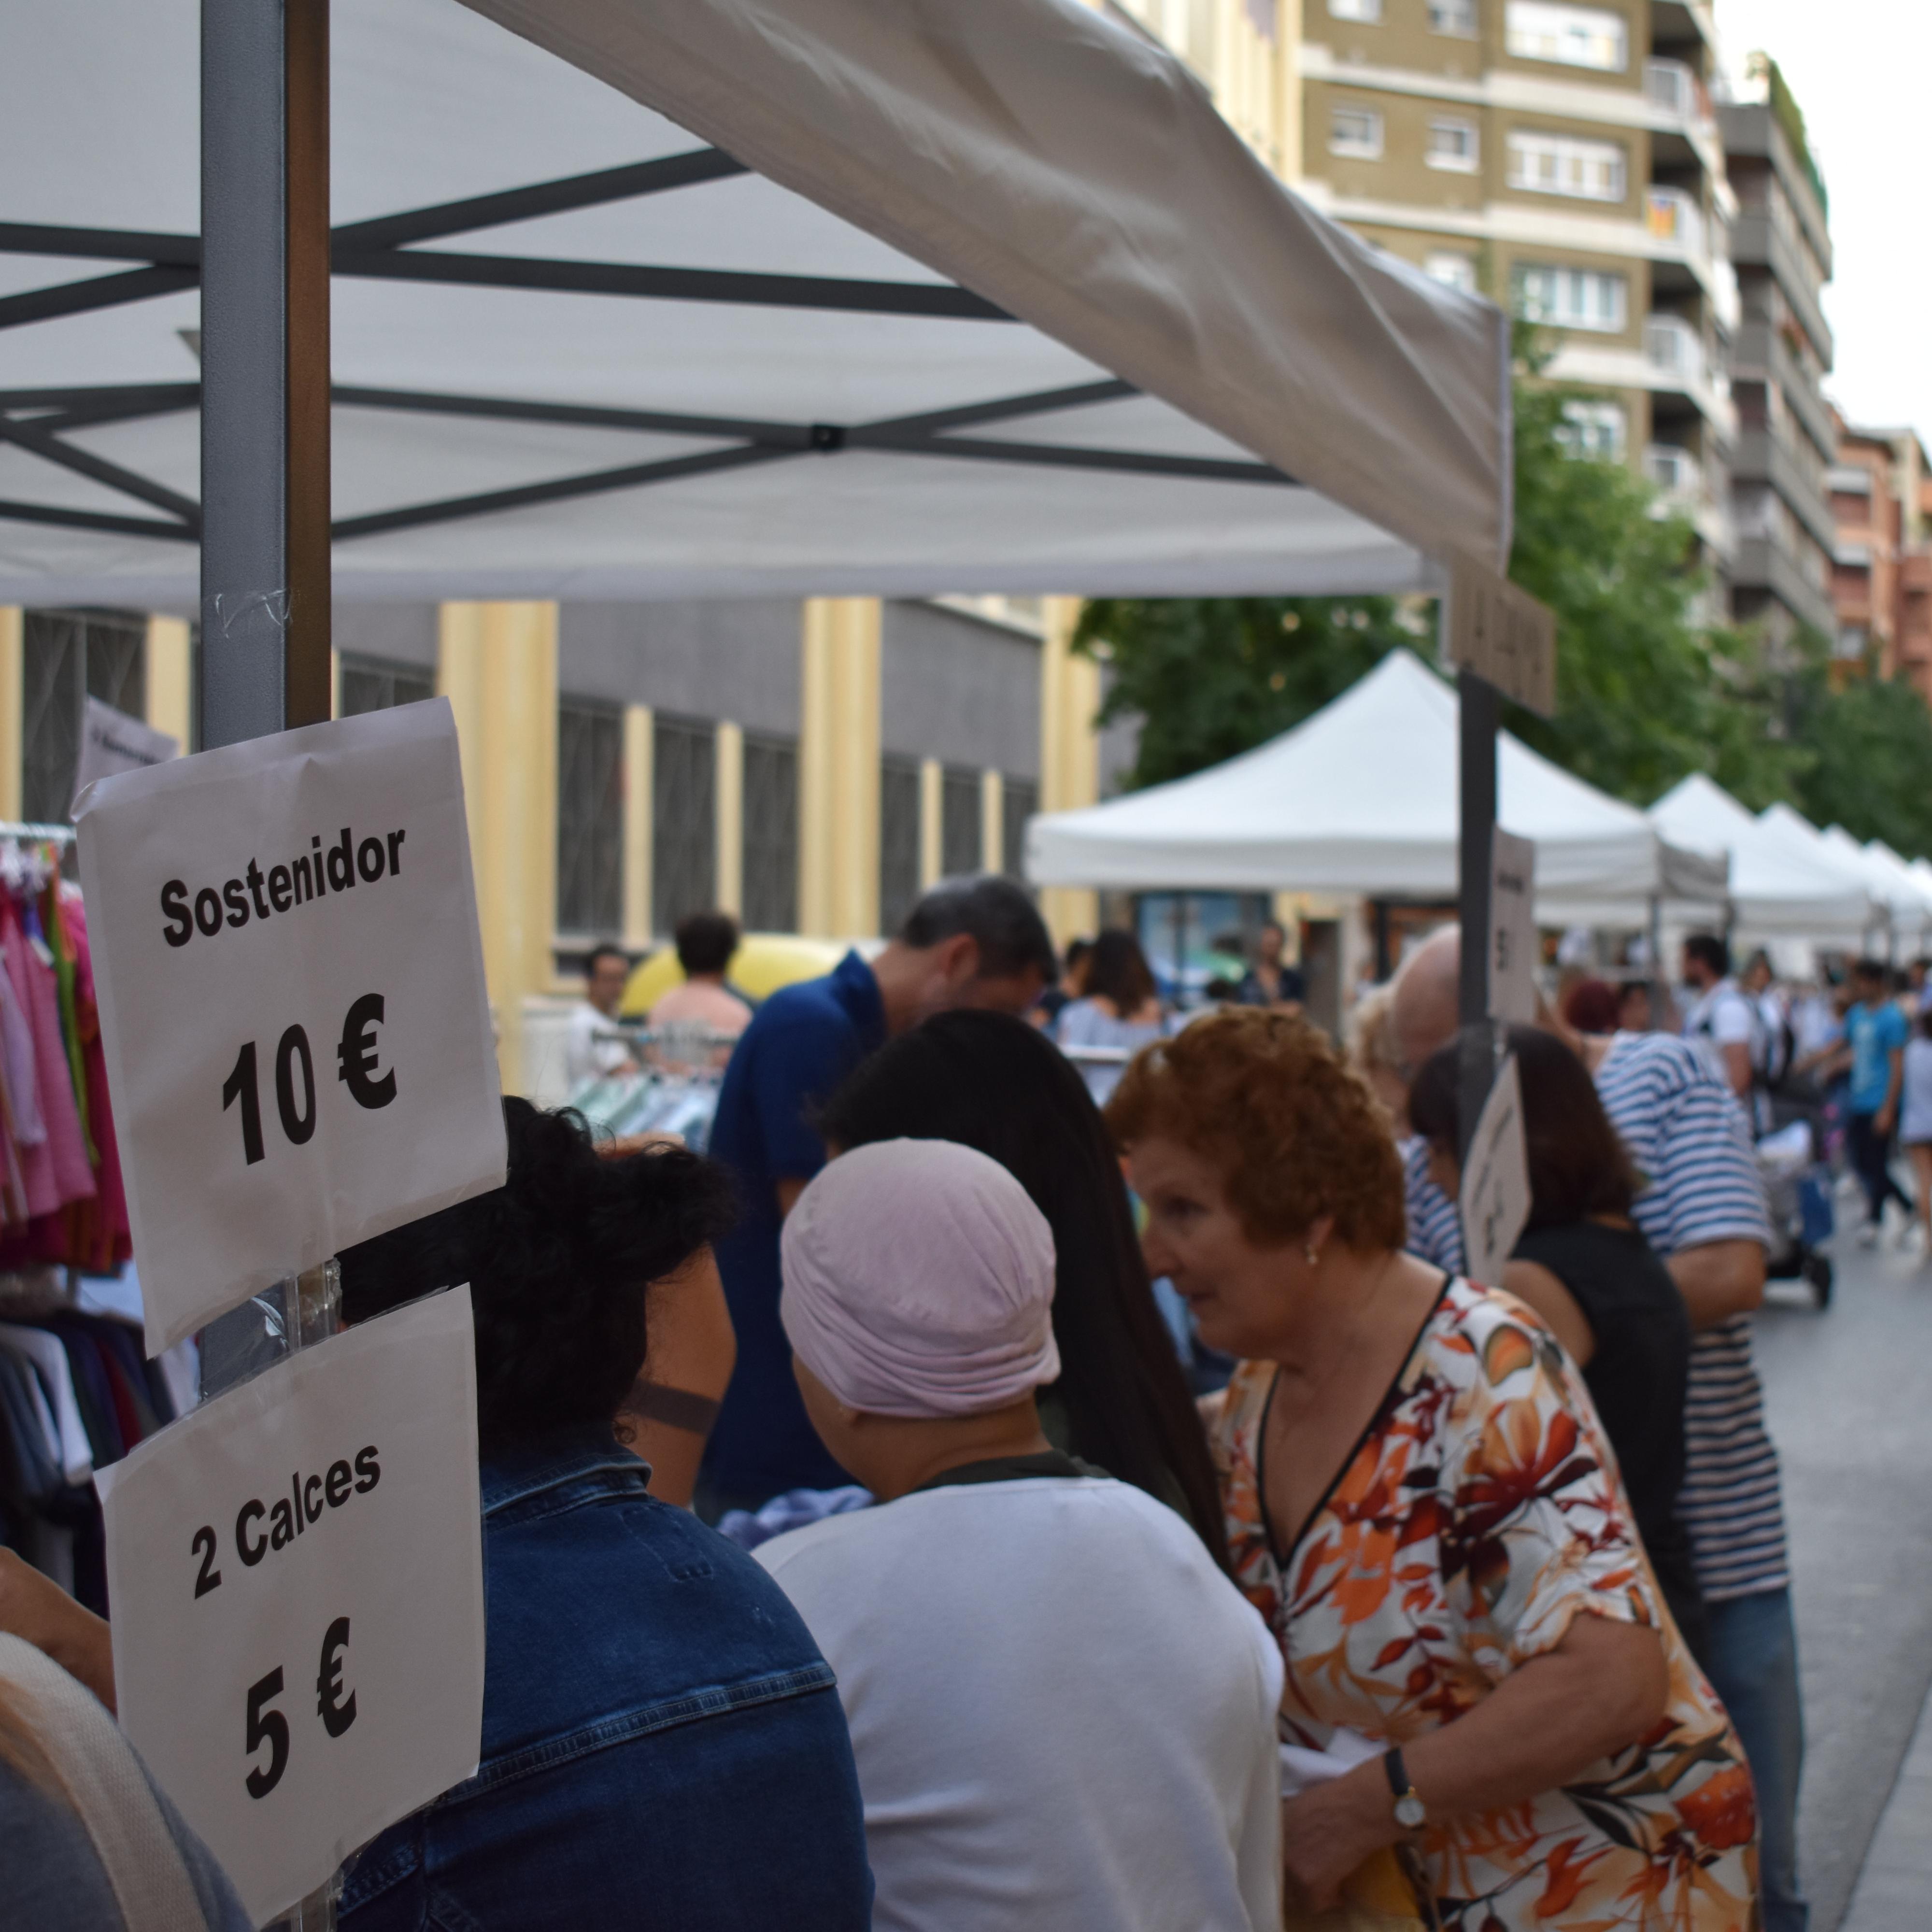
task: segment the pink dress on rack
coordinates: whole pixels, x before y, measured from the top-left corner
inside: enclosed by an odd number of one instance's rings
[[[28,940],[10,896],[0,896],[5,912],[0,917],[0,938],[4,938],[10,976],[22,993],[34,1043],[36,1090],[59,1205],[95,1196],[94,1172],[88,1160],[61,1025],[56,976]]]
[[[106,1270],[127,1259],[131,1253],[128,1210],[105,1069],[85,909],[79,893],[62,892],[59,909],[75,955],[76,1007],[86,1077],[89,1118],[99,1163],[95,1175],[98,1193],[94,1232],[98,1251],[86,1258],[86,1265]]]
[[[56,1212],[63,1199],[56,1174],[52,1142],[40,1096],[44,1078],[40,1065],[44,1056],[39,1048],[34,1021],[34,1004],[28,969],[29,950],[11,894],[0,891],[0,947],[4,947],[5,970],[11,998],[26,1026],[30,1053],[31,1084],[25,1090],[32,1096],[33,1115],[40,1130],[38,1140],[18,1139],[16,1144],[28,1216],[34,1219]],[[16,1120],[26,1114],[25,1102],[16,1102]],[[57,1052],[55,1066],[64,1069],[64,1057]],[[78,1135],[77,1115],[74,1126]]]

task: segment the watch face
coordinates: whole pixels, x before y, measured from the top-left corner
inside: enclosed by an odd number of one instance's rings
[[[1421,1799],[1412,1790],[1405,1793],[1396,1801],[1394,1809],[1396,1820],[1406,1831],[1419,1830],[1426,1822],[1426,1810]]]

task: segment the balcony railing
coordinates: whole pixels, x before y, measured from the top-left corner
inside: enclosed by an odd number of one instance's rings
[[[1688,64],[1669,59],[1649,59],[1644,64],[1645,94],[1652,104],[1686,123],[1708,122],[1713,118],[1708,94],[1702,81]]]
[[[1706,367],[1702,341],[1696,330],[1684,319],[1668,314],[1647,316],[1643,326],[1643,345],[1646,357],[1654,369],[1692,386],[1702,385]]]
[[[1676,446],[1653,443],[1643,453],[1643,472],[1648,481],[1664,494],[1675,498],[1697,500],[1703,496],[1702,472],[1697,459],[1691,452]]]
[[[1708,253],[1706,225],[1702,208],[1694,197],[1682,190],[1667,186],[1652,186],[1646,191],[1646,214],[1648,231],[1656,238],[1676,242],[1685,254],[1702,259]]]

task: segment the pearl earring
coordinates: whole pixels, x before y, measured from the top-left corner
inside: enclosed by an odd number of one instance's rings
[[[1318,1265],[1319,1259],[1319,1252],[1312,1241],[1304,1244],[1305,1258],[1310,1266]]]

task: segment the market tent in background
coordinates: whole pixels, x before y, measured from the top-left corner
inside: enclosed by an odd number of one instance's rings
[[[1867,928],[1886,916],[1862,878],[1820,855],[1793,846],[1704,774],[1691,774],[1658,800],[1646,814],[1661,834],[1678,846],[1728,856],[1734,939],[1742,944],[1768,944],[1788,938],[1856,946]]]
[[[1838,825],[1832,825],[1819,836],[1824,844],[1848,866],[1861,868],[1874,899],[1888,912],[1890,931],[1894,940],[1906,944],[1919,943],[1932,934],[1932,902],[1903,859],[1878,841],[1864,844]]]
[[[1124,889],[1306,890],[1446,900],[1457,892],[1457,704],[1454,690],[1410,652],[1398,649],[1341,697],[1273,741],[1210,770],[1086,809],[1034,818],[1027,837],[1026,872],[1033,884]],[[1538,919],[1554,925],[1590,920],[1644,926],[1653,898],[1722,910],[1726,871],[1723,857],[1683,850],[1666,839],[1640,811],[1594,790],[1504,733],[1498,743],[1500,825],[1535,844]]]
[[[1075,0],[818,0],[807,10],[776,0],[335,0],[332,9],[334,585],[342,598],[636,598],[956,592],[1354,592],[1428,587],[1455,551],[1499,569],[1508,554],[1508,325],[1492,304],[1441,286],[1314,212],[1269,174],[1174,56]],[[29,8],[10,24],[1,135],[0,602],[196,609],[200,516],[198,8],[192,0]]]

